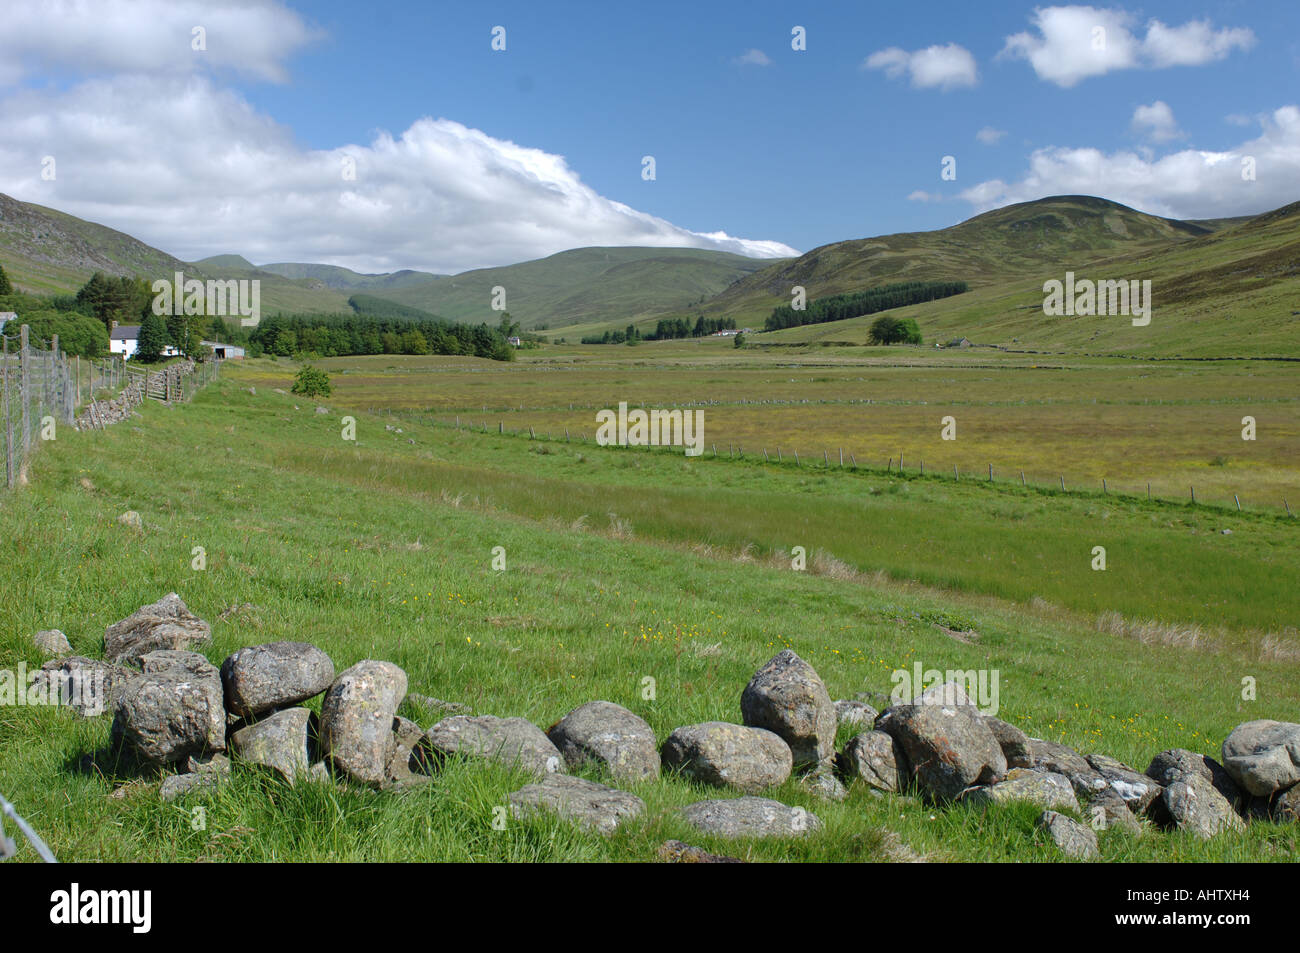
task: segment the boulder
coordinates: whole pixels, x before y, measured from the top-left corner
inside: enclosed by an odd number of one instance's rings
[[[1218,762],[1207,756],[1184,749],[1168,749],[1156,755],[1146,770],[1146,775],[1164,787],[1183,779],[1191,773],[1207,781],[1237,809],[1244,805],[1243,793],[1231,776]]]
[[[117,523],[138,531],[143,531],[143,524],[141,515],[138,511],[128,510],[117,516]]]
[[[401,716],[395,716],[392,727],[393,745],[386,769],[385,787],[389,789],[400,789],[417,786],[431,780],[426,772],[432,765],[432,754],[423,730],[414,722]]]
[[[860,733],[850,740],[839,757],[838,764],[843,775],[850,780],[859,780],[876,790],[894,792],[902,790],[908,771],[905,754],[897,741],[886,732],[874,730]]]
[[[789,649],[780,652],[755,673],[742,693],[741,704],[742,719],[745,725],[768,730],[782,738],[789,746],[796,766],[813,766],[833,756],[838,719],[835,707],[814,668]]]
[[[832,762],[828,761],[820,764],[800,777],[798,784],[813,795],[823,800],[838,802],[847,799],[848,795],[847,789],[837,776]]]
[[[1116,759],[1100,754],[1092,754],[1087,756],[1088,763],[1105,781],[1109,789],[1113,790],[1129,807],[1135,813],[1145,813],[1152,801],[1161,794],[1162,787],[1147,775],[1139,773]]]
[[[52,685],[60,704],[71,708],[82,717],[96,717],[114,709],[124,687],[134,673],[122,666],[78,656],[46,662],[41,668],[48,685]]]
[[[189,651],[168,649],[149,652],[136,659],[135,663],[142,674],[157,674],[167,672],[173,672],[191,675],[196,678],[210,679],[219,678],[219,671],[203,654]]]
[[[312,761],[311,743],[315,730],[316,714],[305,708],[291,708],[279,712],[235,732],[230,739],[231,750],[243,761],[269,768],[291,784],[308,774]]]
[[[239,649],[225,660],[221,667],[228,710],[243,718],[255,717],[282,707],[297,705],[327,690],[334,681],[335,669],[330,657],[316,646],[307,643],[283,641]]]
[[[1273,820],[1279,822],[1295,822],[1300,821],[1300,783],[1276,795],[1270,806],[1269,817]]]
[[[189,649],[207,644],[211,639],[210,626],[191,612],[175,592],[169,593],[156,603],[142,607],[130,616],[108,627],[105,636],[105,658],[111,662],[127,662],[157,649]]]
[[[365,660],[357,663],[338,675],[324,696],[320,721],[320,741],[323,756],[352,779],[371,786],[379,786],[384,783],[393,745],[392,723],[397,710],[407,690],[407,676],[400,667],[385,661]]]
[[[661,862],[678,863],[745,863],[739,859],[710,853],[700,848],[673,839],[664,842],[657,850],[657,857]]]
[[[1048,771],[1027,769],[1012,769],[1005,779],[994,784],[969,788],[959,798],[964,803],[986,807],[992,804],[1004,804],[1014,802],[1025,802],[1047,809],[1060,809],[1078,812],[1080,808],[1071,783],[1064,775]]]
[[[999,744],[981,713],[954,682],[927,690],[911,702],[896,705],[882,712],[875,726],[897,740],[903,749],[911,776],[932,800],[940,802],[955,799],[966,788],[976,784],[992,784],[1006,774],[1006,761]]]
[[[1077,793],[1085,798],[1090,797],[1108,786],[1106,780],[1076,751],[1063,744],[1032,738],[1029,741],[1030,766],[1035,769],[1049,771],[1064,775],[1070,780]]]
[[[124,685],[116,703],[112,733],[114,738],[129,745],[143,760],[157,764],[171,763],[206,752],[225,750],[226,717],[219,678],[196,676],[182,668],[132,676]]]
[[[1087,804],[1087,814],[1094,830],[1124,830],[1134,836],[1141,836],[1143,826],[1130,808],[1130,804],[1113,788],[1108,788],[1097,793]]]
[[[200,763],[191,758],[188,773],[171,775],[164,779],[159,789],[160,799],[170,802],[195,791],[213,788],[229,780],[231,772],[229,760],[223,756],[217,755],[209,762]]]
[[[442,755],[453,755],[489,759],[527,771],[538,777],[564,772],[564,761],[557,748],[537,726],[522,717],[502,718],[487,715],[477,716],[456,715],[443,719],[428,730],[426,737],[432,749]]]
[[[1157,800],[1153,801],[1149,812],[1159,826],[1188,831],[1202,838],[1210,838],[1225,830],[1238,831],[1244,829],[1244,823],[1228,800],[1211,783],[1198,773],[1187,773],[1182,778],[1165,787]]]
[[[682,774],[699,782],[721,786],[729,786],[745,792],[755,792],[784,782],[790,775],[793,765],[791,749],[781,737],[765,729],[718,722],[709,722],[677,728],[663,744],[662,760],[665,767],[680,770]]]
[[[1001,747],[1009,769],[1014,768],[1032,768],[1032,760],[1030,752],[1028,735],[1021,729],[1009,723],[987,715],[985,720]]]
[[[508,798],[512,814],[517,818],[525,818],[539,811],[548,812],[575,823],[581,827],[603,834],[612,834],[621,823],[641,815],[645,808],[644,802],[632,794],[576,777],[551,774],[538,783],[531,784],[510,794]]]
[[[781,837],[802,836],[820,829],[822,825],[819,817],[800,807],[793,807],[774,800],[749,796],[734,799],[708,800],[694,803],[682,809],[681,813],[687,823],[703,833],[726,837]]]
[[[839,726],[860,726],[871,727],[879,713],[875,708],[863,702],[855,700],[838,700],[834,702]]]
[[[1254,795],[1268,797],[1280,790],[1284,790],[1300,782],[1300,724],[1266,720],[1258,720],[1240,724],[1234,728],[1222,745],[1223,767],[1242,788]]]
[[[1055,811],[1047,810],[1038,818],[1038,826],[1046,831],[1061,852],[1068,857],[1079,859],[1092,859],[1098,856],[1098,842],[1095,832],[1088,827]]]
[[[70,655],[73,650],[68,640],[62,631],[55,629],[38,631],[33,637],[33,641],[37,649],[48,658],[59,658]]]
[[[571,769],[588,762],[600,765],[616,780],[632,783],[659,778],[660,760],[655,733],[645,721],[627,709],[606,701],[593,701],[572,710],[546,733]]]

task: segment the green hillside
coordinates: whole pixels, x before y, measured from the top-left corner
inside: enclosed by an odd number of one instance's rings
[[[402,288],[423,284],[443,276],[429,272],[405,269],[390,273],[364,274],[340,266],[304,263],[274,263],[261,266],[261,270],[273,273],[289,279],[317,281],[330,288],[347,291]]]
[[[916,280],[966,280],[974,287],[1003,284],[1008,278],[1053,273],[1084,262],[1124,252],[1163,248],[1211,234],[1211,227],[1155,217],[1105,199],[1087,196],[1060,196],[1002,207],[942,230],[898,234],[839,242],[817,248],[798,258],[770,265],[731,286],[706,304],[705,314],[731,314],[740,323],[760,324],[776,305],[789,304],[792,286],[804,286],[809,298],[860,290],[882,283]]]
[[[405,288],[371,289],[372,293],[458,321],[494,321],[491,305],[492,288],[505,287],[507,311],[527,330],[542,325],[554,329],[609,320],[625,324],[636,319],[674,309],[693,308],[743,276],[765,266],[768,262],[710,250],[683,248],[597,247],[569,250],[545,258],[509,266],[475,270]]]
[[[928,346],[965,336],[975,344],[1013,349],[1152,356],[1222,357],[1300,356],[1300,202],[1211,232],[1153,247],[1144,241],[1120,254],[1071,254],[1058,247],[1051,252],[1053,257],[1019,275],[1013,262],[991,282],[987,271],[960,273],[973,287],[966,295],[897,310],[896,315],[916,318]],[[1043,281],[1063,278],[1067,268],[1081,278],[1151,280],[1153,310],[1150,326],[1136,327],[1122,316],[1050,317],[1043,314]],[[759,335],[754,343],[774,345],[866,343],[870,316]]]

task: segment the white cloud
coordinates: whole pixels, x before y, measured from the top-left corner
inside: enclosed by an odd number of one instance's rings
[[[976,140],[985,145],[996,145],[1007,134],[1005,130],[1000,130],[989,126],[981,128],[977,133]]]
[[[740,239],[721,232],[694,232],[597,194],[559,156],[499,139],[447,119],[420,118],[398,137],[381,131],[369,142],[319,150],[302,149],[286,129],[206,77],[163,75],[88,80],[68,90],[20,90],[0,102],[0,191],[115,227],[186,260],[235,251],[256,262],[295,260],[340,264],[366,272],[410,267],[447,272],[541,257],[568,248],[595,245],[682,246],[719,249],[763,258],[799,254],[781,242]],[[52,183],[40,179],[41,157],[56,158],[57,177]],[[356,159],[356,181],[343,179],[344,156]]]
[[[976,85],[978,77],[975,60],[971,53],[960,45],[950,43],[943,46],[935,45],[910,53],[896,46],[878,51],[867,58],[862,65],[864,69],[883,69],[888,77],[894,79],[908,73],[913,88],[938,88],[945,90]]]
[[[738,65],[751,65],[766,66],[770,65],[772,61],[762,50],[756,49],[750,49],[733,61]]]
[[[1183,137],[1171,109],[1165,102],[1158,100],[1149,105],[1140,105],[1136,108],[1131,121],[1131,125],[1135,132],[1154,142],[1160,143]]]
[[[282,81],[286,78],[284,62],[296,51],[320,37],[320,32],[303,21],[298,14],[274,0],[61,0],[6,0],[0,37],[0,84],[12,84],[33,73],[66,69],[81,74],[128,72],[192,73],[208,69],[226,69],[261,80]],[[202,27],[205,49],[195,50],[195,27]]]
[[[1031,19],[1036,30],[1021,32],[1007,37],[999,58],[1027,59],[1039,77],[1068,89],[1083,79],[1122,69],[1159,68],[1180,65],[1200,65],[1227,57],[1234,49],[1249,50],[1256,38],[1249,28],[1227,28],[1216,31],[1209,21],[1193,21],[1172,28],[1153,18],[1147,23],[1145,36],[1140,39],[1134,30],[1135,18],[1124,10],[1072,5],[1036,9]]]
[[[1106,153],[1094,148],[1050,147],[1032,153],[1029,169],[1022,179],[1011,184],[998,180],[985,181],[960,194],[980,211],[1053,195],[1068,194],[1096,194],[1150,213],[1175,218],[1207,218],[1259,213],[1296,201],[1300,170],[1300,106],[1288,105],[1277,109],[1265,120],[1262,135],[1221,153],[1188,149],[1151,159],[1128,151]],[[1243,159],[1254,159],[1256,180],[1242,179]]]
[[[931,202],[937,202],[942,200],[942,195],[938,193],[932,193],[922,190],[915,190],[907,196],[908,201]]]

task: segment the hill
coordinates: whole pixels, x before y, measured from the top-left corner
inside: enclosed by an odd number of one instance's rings
[[[261,270],[273,273],[294,280],[315,280],[332,289],[352,291],[388,288],[394,289],[420,285],[444,276],[428,272],[405,269],[390,273],[364,274],[340,266],[304,263],[274,263],[261,266]]]
[[[792,286],[802,285],[810,298],[865,289],[877,284],[914,280],[966,280],[974,287],[999,284],[1011,277],[1038,274],[1042,272],[1126,251],[1160,248],[1211,234],[1210,226],[1154,217],[1109,200],[1088,196],[1061,196],[1007,206],[982,214],[954,226],[930,232],[912,232],[838,242],[816,248],[801,257],[772,264],[735,283],[706,304],[704,313],[732,315],[741,323],[760,323],[775,306],[789,303]]]
[[[596,247],[569,250],[541,259],[508,266],[475,270],[404,288],[372,289],[371,293],[454,320],[495,321],[490,305],[493,287],[505,287],[507,309],[523,328],[580,326],[608,320],[622,325],[654,314],[697,306],[744,276],[763,267],[769,262],[711,250],[684,248]]]

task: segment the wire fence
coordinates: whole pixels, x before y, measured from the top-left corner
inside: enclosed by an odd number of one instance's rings
[[[188,400],[196,390],[217,376],[220,361],[211,360],[198,365],[189,361],[151,370],[128,363],[123,354],[90,360],[68,355],[60,349],[57,334],[49,342],[35,338],[24,324],[14,333],[0,333],[0,455],[6,488],[27,482],[27,468],[41,441],[54,439],[58,425],[68,425],[78,429],[101,429],[128,417],[133,407],[148,399],[169,403]]]
[[[51,850],[22,817],[18,815],[13,805],[0,794],[0,861],[5,861],[17,853],[17,844],[7,836],[3,821],[4,817],[10,818],[23,836],[27,839],[41,859],[47,863],[58,863]]]

